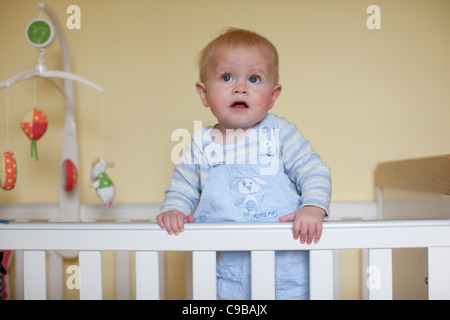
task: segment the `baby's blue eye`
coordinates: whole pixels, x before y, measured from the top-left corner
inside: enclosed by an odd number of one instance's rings
[[[254,75],[253,75],[249,77],[248,81],[251,83],[258,83],[260,80],[258,76]]]
[[[231,81],[233,79],[231,75],[232,74],[226,74],[222,75],[221,79],[226,82]]]

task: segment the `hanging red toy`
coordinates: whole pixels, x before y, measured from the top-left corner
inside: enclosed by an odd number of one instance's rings
[[[62,175],[64,189],[67,191],[71,191],[74,189],[78,179],[78,173],[77,169],[75,165],[70,159],[66,159],[63,163],[62,169],[63,171]]]
[[[24,132],[31,141],[31,157],[37,159],[38,161],[37,145],[36,141],[40,139],[47,129],[48,123],[47,119],[45,115],[42,111],[37,108],[33,108],[33,109],[26,113],[21,123],[21,127]]]
[[[17,167],[15,158],[14,153],[6,151],[2,154],[0,158],[0,184],[2,189],[7,190],[12,190],[15,186],[17,175]]]

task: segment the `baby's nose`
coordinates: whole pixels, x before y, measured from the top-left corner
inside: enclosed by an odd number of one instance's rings
[[[247,89],[246,85],[239,83],[238,82],[234,88],[233,93],[238,94],[246,94],[248,93],[248,89]]]

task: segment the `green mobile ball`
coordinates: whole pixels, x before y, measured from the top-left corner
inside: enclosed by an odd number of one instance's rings
[[[31,21],[26,30],[26,37],[29,43],[34,46],[40,48],[46,47],[53,41],[54,35],[54,31],[53,27],[51,23],[44,19],[39,18]]]

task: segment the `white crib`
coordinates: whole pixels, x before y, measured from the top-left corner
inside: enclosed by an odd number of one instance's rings
[[[134,255],[136,299],[157,299],[164,298],[163,286],[161,281],[164,270],[161,252],[169,251],[184,251],[192,253],[192,262],[188,267],[192,280],[191,294],[187,298],[198,299],[216,299],[215,252],[227,250],[251,250],[252,268],[252,299],[275,299],[274,250],[310,250],[310,299],[327,299],[340,298],[335,289],[339,282],[339,249],[363,249],[363,297],[370,299],[393,299],[393,248],[424,248],[427,252],[427,298],[432,299],[450,299],[450,227],[448,194],[445,190],[437,192],[441,202],[440,213],[430,219],[405,219],[407,215],[398,220],[375,220],[389,204],[384,197],[380,197],[380,203],[332,203],[333,218],[357,218],[362,220],[325,222],[321,240],[311,245],[302,245],[292,239],[290,223],[234,224],[188,224],[184,233],[178,236],[169,236],[154,223],[148,223],[149,217],[157,212],[158,206],[116,206],[109,211],[93,206],[82,205],[81,223],[24,222],[44,216],[49,220],[56,220],[57,208],[50,206],[3,206],[0,211],[0,219],[14,212],[15,222],[6,225],[0,223],[0,250],[16,250],[16,269],[23,274],[23,282],[19,281],[25,299],[46,299],[50,296],[47,284],[47,275],[62,274],[62,270],[48,273],[46,263],[46,252],[78,250],[79,264],[80,299],[102,299],[102,251],[115,251],[125,256]],[[377,175],[377,187],[382,192],[394,188],[388,182],[381,182]],[[429,204],[422,207],[414,205],[422,211],[422,217],[429,217]],[[107,218],[114,222],[93,222]],[[123,222],[137,219],[142,222]],[[125,267],[117,272],[130,271]],[[397,201],[396,210],[402,209]],[[117,278],[129,276],[119,274]]]
[[[0,245],[2,249],[23,250],[24,278],[24,299],[47,299],[46,270],[46,250],[79,250],[80,286],[80,299],[102,299],[101,250],[134,251],[136,270],[136,299],[160,299],[159,252],[171,250],[192,252],[193,299],[215,299],[215,250],[252,250],[252,299],[273,299],[275,286],[274,269],[274,250],[310,250],[311,299],[333,299],[333,249],[369,249],[368,280],[369,299],[392,299],[392,283],[391,248],[428,248],[428,271],[429,299],[450,299],[450,223],[448,219],[435,220],[326,222],[322,239],[318,243],[308,246],[299,244],[291,238],[290,224],[194,224],[187,226],[185,232],[177,237],[169,236],[155,224],[141,223],[14,223],[0,226]]]

